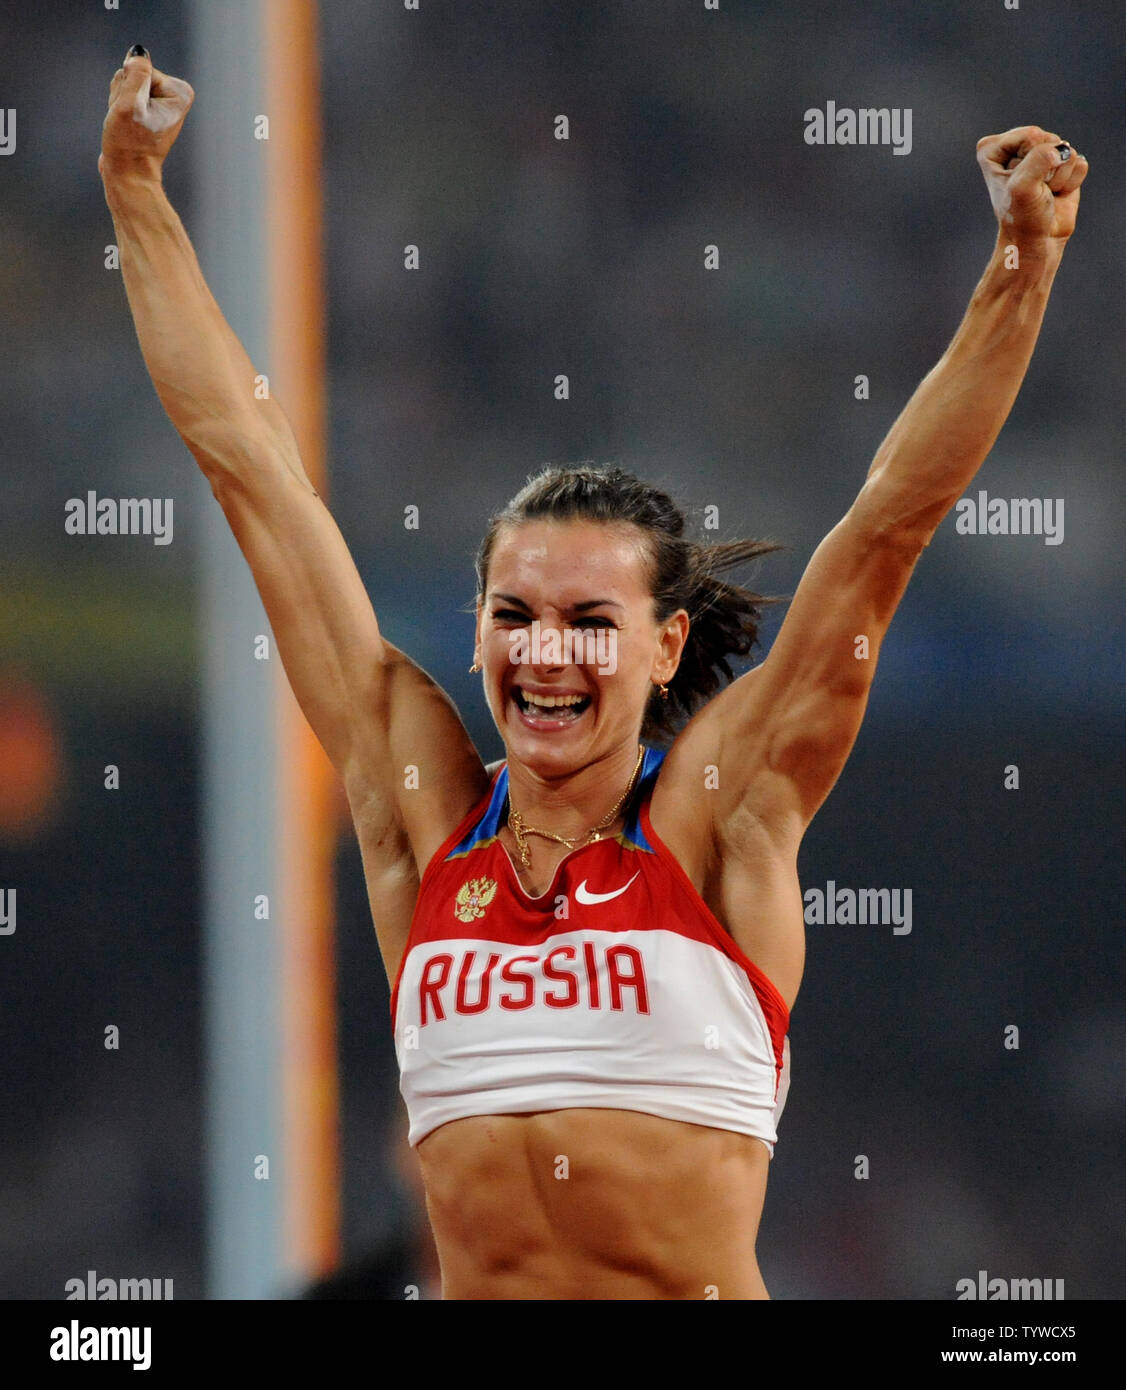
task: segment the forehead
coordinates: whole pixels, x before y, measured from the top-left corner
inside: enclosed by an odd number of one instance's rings
[[[599,597],[615,598],[623,602],[648,597],[646,550],[642,534],[633,526],[578,520],[560,522],[536,520],[500,528],[489,563],[488,588],[526,597],[549,595],[560,603]]]

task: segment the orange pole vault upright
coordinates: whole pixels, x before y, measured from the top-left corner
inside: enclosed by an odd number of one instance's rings
[[[339,1106],[336,1052],[334,941],[335,772],[298,707],[279,664],[275,675],[282,687],[277,699],[280,803],[278,871],[284,909],[281,960],[282,1092],[281,1123],[284,1157],[284,1263],[290,1277],[314,1278],[336,1267],[340,1258]],[[293,427],[307,475],[322,497],[327,497],[322,147],[316,0],[272,0],[262,7],[265,107],[269,122],[266,146],[270,389],[278,394]]]

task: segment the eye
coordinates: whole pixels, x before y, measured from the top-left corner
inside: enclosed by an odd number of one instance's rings
[[[519,623],[528,621],[528,616],[515,610],[495,610],[492,615],[494,620]]]
[[[617,625],[611,620],[603,617],[586,617],[576,620],[572,626],[579,629],[597,625],[607,628],[612,628]]]

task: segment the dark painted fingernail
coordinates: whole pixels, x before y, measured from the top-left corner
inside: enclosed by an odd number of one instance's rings
[[[148,51],[140,44],[134,44],[127,53],[127,58],[132,57],[149,57]]]
[[[1059,144],[1055,147],[1060,154],[1061,162],[1065,161],[1071,158],[1072,152],[1070,145],[1065,142]]]

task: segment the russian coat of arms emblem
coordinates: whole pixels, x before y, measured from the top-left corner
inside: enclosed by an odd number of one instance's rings
[[[495,881],[486,877],[468,880],[457,892],[454,912],[458,920],[468,923],[483,917],[486,909],[496,894],[497,886]]]

